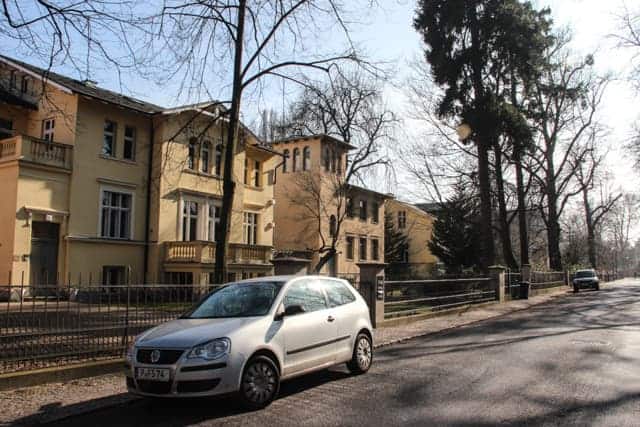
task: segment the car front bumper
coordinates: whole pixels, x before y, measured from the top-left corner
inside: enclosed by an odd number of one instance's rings
[[[213,361],[207,361],[199,359],[188,359],[186,356],[188,349],[175,363],[166,364],[141,363],[137,358],[137,350],[132,360],[128,359],[125,364],[126,385],[129,392],[141,396],[174,398],[181,397],[196,397],[221,395],[236,392],[239,388],[241,372],[244,364],[244,358],[240,356],[236,357],[229,355]],[[138,368],[169,369],[169,381],[142,380],[136,376]]]

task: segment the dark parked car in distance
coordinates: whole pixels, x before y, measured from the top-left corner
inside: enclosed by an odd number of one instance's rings
[[[596,272],[592,269],[588,269],[586,270],[579,270],[574,274],[573,283],[574,292],[579,292],[580,288],[588,287],[596,290],[600,290],[599,281]]]

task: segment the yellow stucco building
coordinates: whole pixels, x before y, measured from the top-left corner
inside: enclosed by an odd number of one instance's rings
[[[389,264],[388,272],[392,278],[420,278],[429,277],[437,267],[438,259],[429,250],[428,243],[431,239],[434,219],[432,215],[414,205],[390,198],[385,204],[385,208],[396,231],[399,231],[407,237],[407,243],[400,260]]]
[[[274,243],[279,258],[309,259],[308,268],[313,269],[318,263],[322,255],[322,249],[331,246],[332,239],[335,234],[337,254],[319,271],[324,274],[337,275],[359,274],[358,263],[382,263],[384,259],[384,203],[388,195],[352,185],[348,186],[344,197],[336,196],[336,190],[344,181],[347,164],[347,152],[355,147],[325,134],[290,138],[273,142],[271,148],[282,154],[285,163],[279,172],[275,187],[275,215],[277,227]]]
[[[83,283],[122,284],[126,282],[171,283],[210,283],[213,268],[222,194],[222,146],[225,141],[219,105],[211,103],[167,109],[97,87],[94,82],[76,80],[50,72],[44,82],[42,69],[0,56],[0,238],[0,283],[50,284]],[[271,274],[272,266],[275,169],[282,157],[262,144],[251,132],[243,127],[235,157],[236,191],[233,204],[229,253],[227,257],[229,279]]]

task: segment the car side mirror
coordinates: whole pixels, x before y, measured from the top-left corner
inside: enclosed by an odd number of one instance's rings
[[[281,320],[285,317],[286,317],[298,314],[303,313],[305,312],[304,308],[300,305],[289,305],[283,310],[281,307],[276,314],[275,319],[276,320]]]

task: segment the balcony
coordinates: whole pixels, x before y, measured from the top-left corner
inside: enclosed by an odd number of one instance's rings
[[[63,169],[69,171],[72,169],[73,146],[43,140],[22,135],[18,135],[10,138],[0,140],[0,162],[18,160]]]
[[[181,242],[165,242],[165,263],[186,263],[209,264],[215,263],[215,243],[204,241],[193,241]],[[230,243],[227,258],[227,264],[269,264],[272,257],[272,246],[249,245]]]

